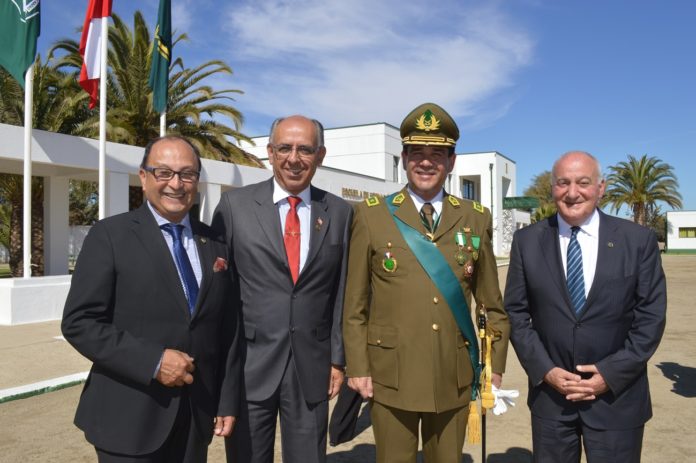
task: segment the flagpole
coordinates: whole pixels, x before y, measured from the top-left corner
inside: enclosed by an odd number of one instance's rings
[[[108,30],[109,26],[108,22],[109,16],[102,16],[101,21],[102,31],[100,61],[100,92],[99,145],[99,218],[100,220],[106,217],[106,124],[107,82],[106,83],[107,69],[108,35]]]
[[[31,278],[31,185],[32,173],[31,154],[33,107],[33,92],[34,64],[31,64],[26,72],[25,79],[24,124],[24,153],[23,184],[23,278]]]
[[[160,136],[163,137],[166,135],[166,111],[165,111],[160,114]]]

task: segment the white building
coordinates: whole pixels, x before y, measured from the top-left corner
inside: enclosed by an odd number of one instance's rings
[[[666,252],[673,252],[696,253],[696,211],[668,211],[666,214],[667,230],[666,239]]]
[[[44,178],[44,247],[45,277],[0,279],[0,325],[27,323],[60,318],[70,282],[68,273],[70,238],[68,222],[69,198],[68,186],[70,179],[98,181],[98,140],[34,130],[32,144],[32,174]],[[327,152],[323,167],[317,170],[313,184],[350,201],[359,201],[370,195],[387,195],[402,188],[406,181],[401,164],[401,143],[398,128],[384,123],[328,129],[324,133]],[[494,250],[498,256],[508,254],[513,231],[522,223],[530,223],[528,214],[502,209],[503,197],[514,196],[516,185],[516,167],[514,161],[496,152],[460,154],[444,188],[454,194],[478,201],[493,211]],[[203,159],[198,203],[201,220],[209,223],[222,193],[226,190],[265,180],[272,175],[272,171]],[[129,186],[140,186],[138,171],[144,148],[107,142],[106,216],[128,211]],[[0,172],[21,175],[23,170],[23,128],[0,123]],[[255,146],[243,146],[261,159],[266,158],[267,137],[257,137]]]
[[[530,218],[527,212],[503,209],[503,198],[515,196],[516,184],[516,163],[498,152],[458,154],[455,166],[445,185],[445,189],[452,194],[479,202],[492,211],[494,232],[494,250],[497,255],[508,255],[513,232],[523,224],[530,224]],[[325,168],[334,169],[378,180],[397,183],[401,186],[406,184],[405,172],[401,165],[401,140],[398,128],[386,123],[377,123],[357,126],[325,129],[325,144],[327,151],[323,164]],[[242,147],[267,163],[267,152],[268,136],[253,137],[254,146],[246,144]],[[356,201],[365,197],[371,192],[351,186],[342,190],[341,195],[344,199]]]

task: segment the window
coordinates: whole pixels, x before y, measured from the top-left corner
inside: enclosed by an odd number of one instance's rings
[[[393,169],[392,173],[393,177],[392,181],[394,182],[398,182],[399,180],[399,160],[400,158],[395,156],[394,158],[393,156]]]
[[[696,227],[680,227],[679,230],[679,238],[696,238]]]
[[[462,198],[472,200],[476,200],[475,193],[475,186],[474,182],[470,181],[471,180],[462,179],[461,188],[461,194]]]

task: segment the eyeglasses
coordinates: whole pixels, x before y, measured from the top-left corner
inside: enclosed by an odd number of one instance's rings
[[[316,154],[319,148],[317,148],[305,145],[291,146],[293,145],[283,144],[276,145],[270,144],[275,153],[283,157],[288,157],[294,150],[299,155],[303,157],[310,157]]]
[[[143,166],[142,169],[153,174],[156,180],[161,181],[169,181],[176,175],[178,175],[180,180],[185,183],[194,183],[199,180],[200,172],[190,170],[176,171],[163,167],[159,167]]]

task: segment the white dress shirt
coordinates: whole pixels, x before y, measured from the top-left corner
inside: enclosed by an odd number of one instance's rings
[[[440,217],[442,212],[444,192],[443,192],[442,188],[432,200],[426,201],[419,196],[410,189],[410,187],[407,187],[407,190],[419,214],[420,214],[422,208],[425,203],[428,202],[434,207],[435,213],[433,217],[433,223],[437,226]]]
[[[179,224],[184,226],[182,233],[182,244],[188,256],[196,278],[199,288],[202,280],[202,271],[197,249],[193,235],[189,216],[188,213]],[[173,259],[176,263],[173,246],[173,238],[170,233],[160,228],[160,230],[166,242]],[[149,202],[146,203],[160,227],[165,224],[172,223],[160,215],[152,206]],[[186,286],[177,265],[176,266],[184,292],[186,293]]]
[[[577,239],[581,249],[582,256],[585,296],[589,294],[596,270],[599,240],[599,225],[600,219],[599,212],[595,209],[593,213],[584,223],[580,225],[580,230],[577,235]],[[558,214],[560,250],[564,269],[567,277],[567,250],[572,232],[569,224]]]
[[[286,199],[290,196],[297,196],[302,200],[296,207],[300,223],[300,256],[299,271],[301,272],[305,264],[308,253],[311,228],[311,194],[309,186],[297,195],[292,195],[285,191],[277,182],[274,177],[273,203],[277,205],[281,226],[281,233],[284,233],[287,214],[290,209],[289,201]]]

